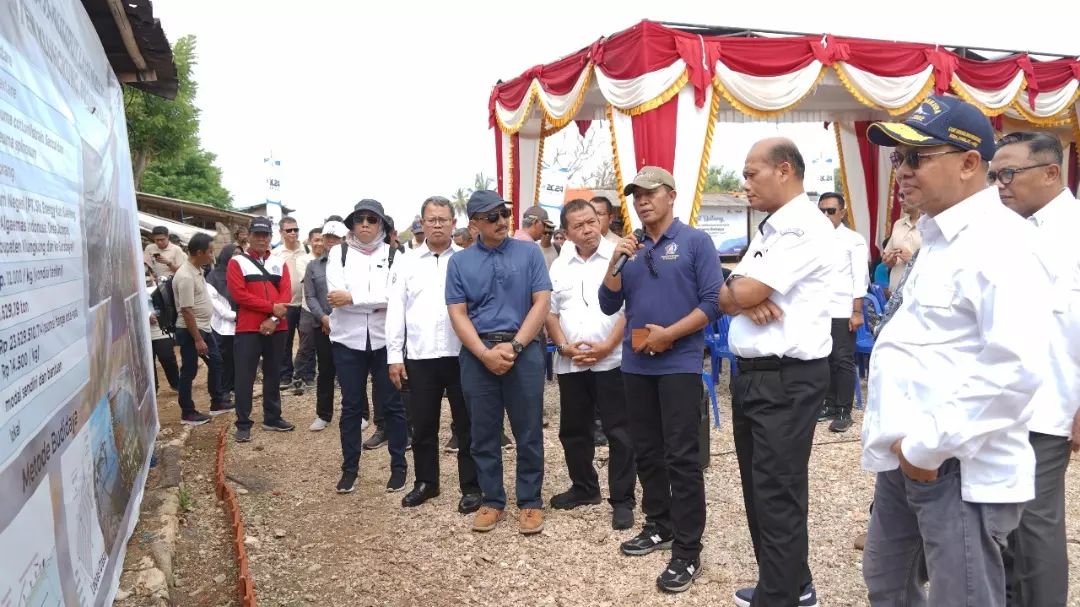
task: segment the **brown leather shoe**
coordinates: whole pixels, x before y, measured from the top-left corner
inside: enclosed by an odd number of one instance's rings
[[[478,532],[485,532],[493,530],[502,519],[505,518],[505,511],[486,506],[481,506],[474,516],[472,530]]]
[[[522,534],[527,535],[536,534],[542,532],[544,528],[544,523],[542,510],[538,509],[521,509],[519,513],[519,530]]]

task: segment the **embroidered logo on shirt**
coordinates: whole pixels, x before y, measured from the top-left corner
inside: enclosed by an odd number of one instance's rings
[[[661,258],[662,260],[669,261],[676,260],[678,257],[677,251],[678,247],[677,243],[672,242],[666,246],[664,250],[665,254]]]

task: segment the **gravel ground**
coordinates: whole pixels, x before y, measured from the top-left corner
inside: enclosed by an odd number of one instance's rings
[[[226,467],[230,477],[237,483],[248,532],[248,547],[259,603],[268,606],[305,605],[487,605],[493,603],[525,605],[729,605],[734,590],[755,583],[756,567],[747,530],[729,422],[730,404],[726,388],[720,387],[722,427],[711,432],[711,465],[706,471],[708,520],[704,538],[703,575],[693,589],[680,596],[664,596],[655,589],[654,580],[668,559],[667,551],[633,559],[619,554],[617,545],[637,531],[615,532],[610,527],[610,508],[605,504],[566,511],[545,510],[546,530],[530,538],[518,534],[514,513],[493,532],[479,535],[470,531],[470,518],[456,513],[458,495],[454,455],[441,454],[442,495],[417,509],[400,508],[401,493],[387,494],[388,456],[386,449],[364,452],[357,493],[341,496],[333,491],[341,469],[337,423],[317,434],[306,430],[314,415],[314,395],[284,396],[284,413],[298,430],[285,434],[265,432],[256,424],[250,445],[229,444]],[[858,466],[860,413],[848,434],[833,434],[820,424],[810,466],[810,558],[821,605],[867,605],[859,552],[853,548],[853,539],[865,530],[873,479]],[[558,387],[550,381],[544,394],[549,427],[544,431],[546,460],[545,501],[569,485],[557,432]],[[1080,469],[1075,462],[1068,475],[1069,550],[1072,563],[1080,562]],[[504,463],[508,492],[512,495],[515,451],[508,451]],[[1070,604],[1080,605],[1080,576],[1073,573]],[[606,475],[606,449],[598,449],[597,460],[602,486]],[[449,437],[449,409],[444,406],[442,439]]]

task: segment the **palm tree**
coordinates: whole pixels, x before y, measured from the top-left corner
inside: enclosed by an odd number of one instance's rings
[[[456,215],[466,215],[467,201],[470,194],[465,188],[458,188],[453,194],[451,200],[451,205]]]
[[[482,172],[475,175],[474,182],[473,191],[483,190],[490,189],[493,181],[492,179],[486,176]]]

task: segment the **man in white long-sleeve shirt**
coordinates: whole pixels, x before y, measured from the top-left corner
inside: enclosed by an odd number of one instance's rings
[[[828,429],[834,432],[846,432],[852,425],[851,414],[854,395],[855,370],[854,355],[856,330],[864,324],[862,305],[869,283],[868,269],[869,255],[865,238],[842,223],[846,215],[846,204],[842,195],[834,192],[828,192],[819,196],[818,207],[834,225],[837,247],[838,261],[831,276],[832,294],[830,298],[829,311],[832,322],[831,326],[832,348],[829,358],[830,382],[819,421],[832,420]]]
[[[1034,253],[1036,230],[1002,205],[996,189],[986,187],[988,164],[995,152],[993,128],[977,108],[952,97],[929,97],[905,123],[874,123],[868,131],[869,140],[878,145],[897,148],[890,156],[906,201],[926,213],[919,223],[924,245],[902,289],[903,303],[878,337],[870,363],[869,402],[863,424],[863,467],[877,473],[873,508],[862,566],[871,604],[997,607],[1005,605],[1005,577],[1002,553],[1008,534],[1017,527],[1024,504],[1034,497],[1034,457],[1025,425],[1032,412],[1029,403],[1047,369],[1051,291],[1048,270]],[[1000,246],[1003,234],[1011,238],[1009,247]],[[928,573],[929,599],[923,588]]]
[[[451,236],[454,226],[453,210],[448,199],[436,195],[426,200],[421,207],[421,221],[426,229],[424,241],[412,248],[393,269],[387,315],[387,330],[389,377],[397,388],[409,392],[408,407],[413,427],[414,488],[401,500],[404,507],[415,507],[440,494],[438,431],[443,392],[447,395],[459,446],[457,457],[459,484],[462,496],[457,508],[464,515],[478,510],[483,501],[471,452],[470,419],[462,391],[458,358],[462,345],[451,324],[445,302],[446,273],[451,258],[460,250],[451,243]]]
[[[1053,330],[1050,335],[1050,367],[1031,403],[1033,414],[1028,424],[1029,438],[1036,457],[1035,499],[1027,504],[1017,530],[1010,536],[1006,564],[1009,575],[1010,604],[1019,607],[1062,607],[1067,604],[1069,583],[1065,517],[1065,476],[1071,452],[1080,450],[1080,339],[1080,250],[1075,243],[1075,227],[1080,224],[1080,203],[1062,183],[1063,150],[1060,140],[1051,133],[1026,132],[1010,134],[999,141],[988,179],[998,190],[1004,204],[1036,226],[1040,245],[1053,274],[1054,286]]]
[[[390,269],[394,256],[388,243],[389,225],[381,203],[365,198],[359,202],[344,223],[350,231],[342,244],[328,254],[326,277],[329,302],[333,308],[330,318],[330,337],[337,375],[342,390],[342,409],[340,429],[343,458],[342,476],[337,485],[338,493],[351,493],[355,488],[361,450],[363,411],[367,409],[367,376],[371,373],[374,395],[382,400],[391,461],[391,475],[387,485],[387,492],[404,490],[407,467],[405,456],[407,429],[402,397],[390,381],[387,364],[386,333],[386,312],[390,282]]]

